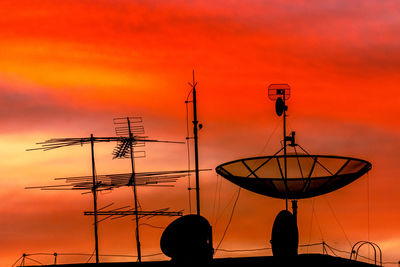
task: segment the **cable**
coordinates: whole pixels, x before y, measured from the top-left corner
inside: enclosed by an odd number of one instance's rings
[[[307,244],[299,245],[299,247],[307,247],[319,245],[325,244],[327,243],[322,242],[321,243],[317,243]]]
[[[150,257],[154,256],[163,255],[163,253],[157,253],[153,254],[144,255],[141,257]]]
[[[324,242],[319,243],[305,244],[299,245],[299,247],[306,247],[324,245],[329,249],[334,256],[339,257],[339,255],[335,252],[343,253],[348,255],[352,254],[350,252],[342,250],[335,248]],[[244,252],[271,250],[273,248],[267,247],[258,248],[250,249],[220,249],[218,246],[214,251],[221,251],[230,253],[239,252],[239,253]],[[20,257],[18,259],[12,266],[14,266],[23,258],[33,261],[39,264],[43,265],[44,264],[27,256],[43,255],[52,256],[56,253],[33,253],[31,254],[24,254]],[[57,253],[58,256],[94,256],[94,251],[92,254],[82,253]],[[99,256],[106,257],[120,257],[137,258],[137,255],[131,255],[109,254],[99,254]],[[161,255],[164,253],[155,253],[153,254],[142,255],[142,257],[149,257]],[[368,260],[374,260],[370,258],[360,255],[358,257]],[[382,264],[398,264],[398,262],[391,262],[382,262]],[[222,238],[219,245],[220,245],[223,239]],[[239,197],[240,192],[239,190],[238,195]],[[237,201],[234,202],[236,206]],[[228,229],[229,223],[226,229]],[[233,207],[233,212],[235,207]],[[232,215],[231,218],[232,220]]]
[[[40,262],[29,257],[25,257],[25,259],[28,259],[32,261],[41,265],[45,265],[44,264]]]
[[[211,222],[213,222],[216,216],[215,212],[216,208],[216,201],[218,188],[219,182],[219,176],[220,175],[216,174],[216,183],[213,202],[213,207],[211,219]]]
[[[329,245],[325,244],[326,246],[327,247],[328,247],[334,256],[338,257],[338,256],[334,251]]]
[[[272,132],[269,136],[267,140],[259,154],[261,156],[268,146],[270,141],[272,137],[275,133],[279,125],[279,121],[278,120],[275,124],[274,130]]]
[[[220,216],[218,215],[220,210],[221,200],[221,196],[222,182],[223,182],[217,174],[217,176],[219,179],[219,184],[217,189],[218,191],[218,195],[215,216],[213,219],[213,224],[212,222],[213,228],[213,233],[217,232],[216,231],[217,223],[219,219]]]
[[[312,200],[312,210],[310,224],[310,231],[308,243],[309,242],[311,241],[312,229],[313,220],[314,214],[314,197]],[[308,247],[307,249],[307,254],[308,252]]]
[[[217,250],[218,250],[224,239],[228,229],[231,223],[234,213],[239,197],[240,196],[241,188],[239,188],[238,191],[237,196],[234,203],[231,214],[229,220],[222,237],[216,249],[214,254],[215,254]]]
[[[216,223],[215,221],[216,224],[220,219],[223,214],[224,214],[227,209],[231,204],[231,202],[234,202],[236,193],[234,193],[231,198],[228,202],[226,206],[224,208],[220,214],[216,219]]]
[[[232,250],[226,249],[215,249],[219,251],[230,252],[244,252],[259,251],[268,250],[272,250],[272,248],[268,247],[263,247],[263,248],[245,249],[236,249]],[[299,247],[306,247],[315,246],[323,244],[324,243],[312,243],[314,244],[309,244],[299,245]]]
[[[327,198],[324,195],[324,198],[326,201],[335,219],[342,231],[345,237],[348,242],[350,247],[352,247],[351,243],[346,233],[345,232],[343,227],[336,216],[336,215]]]
[[[93,252],[90,256],[86,263],[90,263],[89,262],[93,256],[95,252],[95,250],[93,250]]]
[[[324,241],[324,237],[322,232],[321,225],[319,223],[319,219],[318,221],[317,215],[315,212],[314,215],[319,231],[321,236],[322,241],[323,239]]]
[[[263,248],[249,249],[240,249],[234,250],[222,249],[218,249],[218,251],[229,252],[244,252],[259,251],[268,250],[272,250],[272,248],[265,247],[267,248]]]
[[[351,253],[346,251],[337,249],[331,246],[326,243],[325,244],[326,246],[331,249],[332,252],[334,250],[341,253],[349,254],[350,256]],[[337,256],[336,253],[335,256]]]
[[[153,228],[164,229],[165,227],[150,225],[152,224],[142,223],[141,222],[140,226],[148,226]]]
[[[24,256],[23,254],[22,256],[18,258],[12,266],[13,267],[19,262],[19,260],[23,258]]]
[[[382,264],[396,264],[394,265],[400,264],[400,260],[399,262],[382,262]]]

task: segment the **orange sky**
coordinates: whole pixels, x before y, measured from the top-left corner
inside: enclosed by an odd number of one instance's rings
[[[101,136],[113,134],[112,118],[129,115],[143,116],[147,135],[152,138],[185,141],[186,132],[184,101],[189,91],[188,83],[195,68],[198,82],[199,116],[204,127],[200,134],[200,150],[201,168],[214,168],[221,163],[243,157],[275,153],[279,146],[281,122],[275,115],[273,102],[267,99],[267,86],[271,83],[290,83],[293,95],[289,101],[289,130],[296,130],[299,143],[313,153],[353,156],[371,161],[374,167],[369,174],[345,188],[327,195],[299,202],[300,243],[325,241],[335,247],[350,251],[350,244],[369,238],[383,249],[384,261],[398,261],[400,244],[400,204],[398,200],[400,129],[398,125],[400,96],[397,90],[400,82],[400,4],[396,1],[214,1],[75,1],[23,1],[0,2],[0,168],[2,175],[0,182],[0,266],[10,266],[24,252],[76,252],[89,253],[93,252],[92,220],[82,215],[83,210],[91,209],[91,197],[74,192],[48,192],[24,190],[25,185],[51,184],[52,178],[90,174],[89,147],[80,147],[48,152],[25,152],[37,142],[53,137],[74,137],[87,136],[91,133]],[[259,248],[268,245],[273,220],[285,202],[242,191],[230,229],[221,247],[227,249]],[[218,242],[227,223],[237,187],[211,173],[202,175],[202,205],[205,215],[214,225],[214,243]],[[101,254],[135,254],[132,220],[120,219],[100,224]],[[147,158],[137,160],[138,171],[185,169],[187,160],[185,146],[155,145],[146,146]],[[182,180],[173,190],[141,188],[139,192],[143,207],[147,209],[169,207],[174,210],[184,209],[188,213],[186,181]],[[111,160],[112,144],[96,146],[97,173],[128,172],[129,162]],[[158,253],[161,230],[143,226],[143,254]],[[132,202],[130,190],[119,190],[109,194],[100,195],[101,206],[114,201],[121,206]],[[173,219],[155,218],[148,222],[160,226],[167,226]],[[218,252],[217,256],[251,255]],[[216,184],[221,185],[220,196],[215,197]],[[63,258],[64,262],[84,259]]]

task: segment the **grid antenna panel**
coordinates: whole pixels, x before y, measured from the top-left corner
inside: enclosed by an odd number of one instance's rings
[[[115,127],[115,131],[116,135],[120,137],[124,137],[124,139],[120,140],[117,144],[112,153],[114,159],[119,158],[119,159],[132,157],[137,158],[142,158],[146,157],[145,151],[135,151],[134,148],[143,147],[145,146],[145,141],[141,141],[147,137],[142,135],[145,133],[143,124],[143,119],[140,117],[125,117],[121,118],[114,118],[113,120]]]

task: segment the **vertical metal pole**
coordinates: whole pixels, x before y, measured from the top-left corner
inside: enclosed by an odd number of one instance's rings
[[[128,126],[129,134],[129,142],[131,155],[130,160],[131,158],[131,166],[132,174],[131,181],[133,186],[134,196],[135,213],[136,229],[136,239],[137,249],[138,261],[141,262],[141,249],[139,233],[139,224],[138,207],[137,192],[136,187],[135,170],[134,161],[133,140],[133,135],[131,130],[131,126],[129,117],[127,117]]]
[[[197,215],[200,215],[200,194],[199,189],[200,191],[199,184],[199,170],[198,149],[198,130],[197,109],[196,89],[196,85],[194,75],[194,70],[193,73],[193,92],[192,90],[193,98],[193,121],[194,129],[193,127],[194,135],[195,155],[195,171],[196,177],[195,175],[196,181],[196,197],[197,211]]]
[[[286,141],[286,112],[285,93],[285,89],[283,89],[283,101],[284,105],[283,122],[283,127],[284,153],[284,173],[285,177],[284,178],[285,187],[286,199],[285,197],[286,205],[286,210],[288,210],[288,195],[287,176],[287,160]]]
[[[94,215],[94,224],[95,244],[95,249],[96,263],[99,263],[98,243],[98,229],[97,210],[97,186],[95,169],[94,152],[94,138],[92,133],[91,136],[91,150],[92,170],[92,181],[93,185],[92,189],[93,195]]]

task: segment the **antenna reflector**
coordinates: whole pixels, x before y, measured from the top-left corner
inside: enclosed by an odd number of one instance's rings
[[[282,97],[278,97],[275,104],[275,110],[277,115],[280,116],[282,115],[285,109],[285,105],[283,101]]]
[[[280,97],[286,99],[284,100],[288,100],[290,97],[290,86],[287,84],[270,84],[268,87],[268,95],[269,99],[274,101],[278,98]]]

